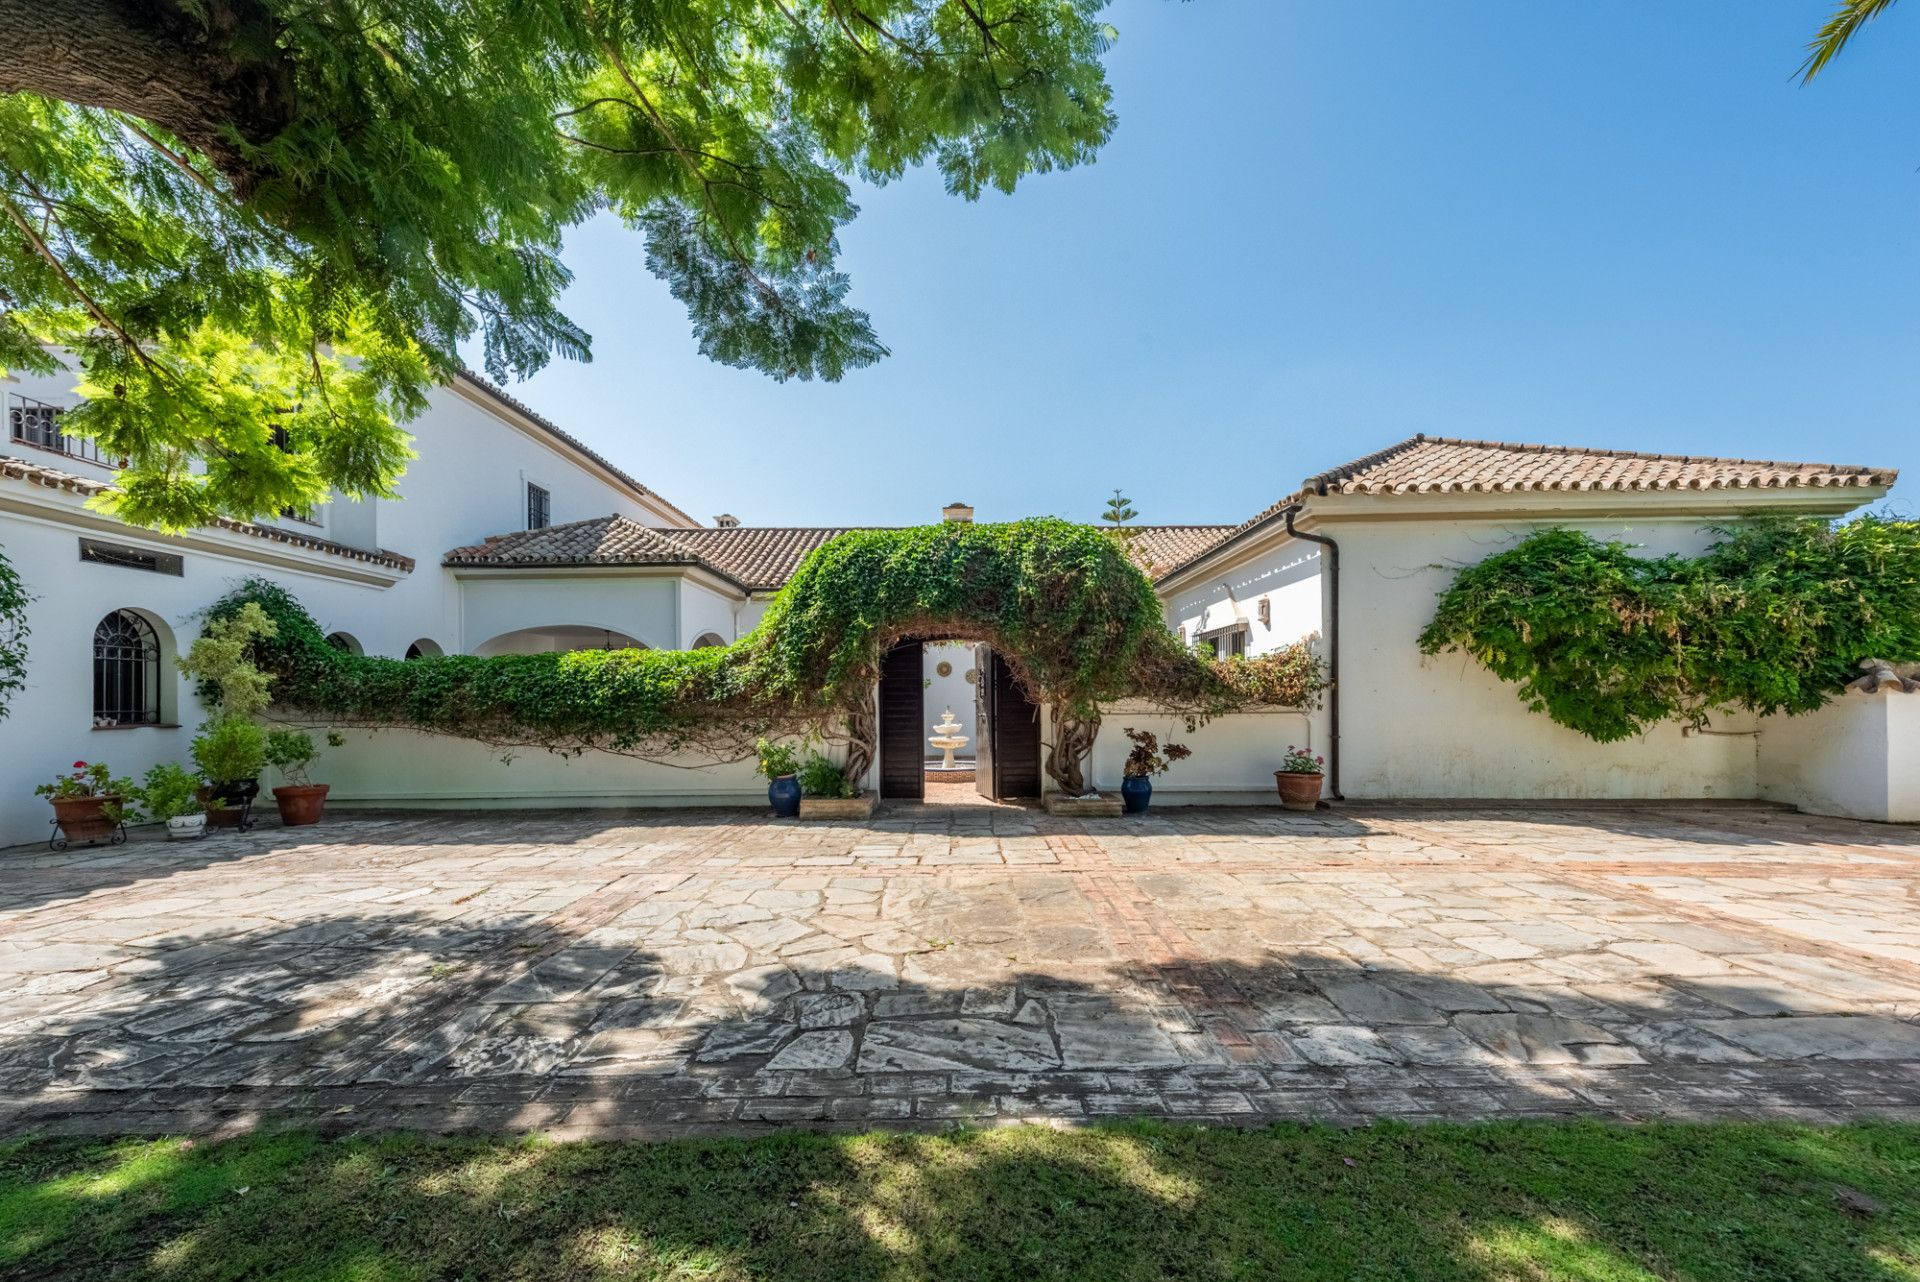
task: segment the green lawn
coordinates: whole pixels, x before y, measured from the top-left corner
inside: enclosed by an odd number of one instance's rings
[[[265,1135],[223,1143],[32,1141],[0,1147],[0,1278],[447,1279],[1108,1279],[1623,1279],[1920,1279],[1920,1127],[1502,1125],[1234,1131],[1143,1124],[1069,1131],[1023,1128],[933,1136],[791,1136],[651,1145]]]

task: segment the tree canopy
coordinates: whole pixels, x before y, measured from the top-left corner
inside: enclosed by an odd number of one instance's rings
[[[837,264],[838,232],[856,213],[849,181],[885,182],[929,163],[962,198],[1090,160],[1115,124],[1100,58],[1115,33],[1098,18],[1106,0],[535,0],[0,0],[0,369],[54,370],[59,348],[75,354],[85,401],[62,425],[129,463],[113,505],[126,520],[169,527],[314,505],[335,488],[353,497],[389,494],[408,453],[400,423],[423,408],[426,389],[458,367],[458,344],[476,337],[493,377],[525,376],[556,355],[587,359],[590,337],[560,311],[562,232],[604,210],[639,233],[647,265],[685,306],[704,353],[784,379],[835,378],[886,353]]]

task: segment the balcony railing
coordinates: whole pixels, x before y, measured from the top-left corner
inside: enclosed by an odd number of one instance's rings
[[[10,438],[14,441],[59,453],[74,459],[111,467],[117,464],[103,455],[95,441],[65,434],[59,429],[59,419],[65,408],[18,395],[8,397],[7,412]]]

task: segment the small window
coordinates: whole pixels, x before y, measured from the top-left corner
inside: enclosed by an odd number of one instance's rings
[[[549,490],[529,483],[527,487],[527,529],[535,530],[548,528],[551,522],[550,499]]]
[[[694,643],[693,649],[721,647],[727,644],[718,633],[709,632],[700,636]]]
[[[326,636],[325,640],[327,645],[340,652],[358,656],[364,653],[363,647],[353,635],[343,632],[335,632]]]
[[[1249,635],[1248,630],[1242,629],[1232,633],[1226,638],[1227,644],[1227,652],[1230,657],[1245,657],[1248,651]]]
[[[93,638],[93,724],[100,728],[134,725],[151,725],[160,723],[160,644],[152,626],[138,615],[127,611],[115,611],[98,622]]]
[[[431,656],[438,656],[444,653],[442,648],[434,641],[429,638],[420,638],[409,645],[403,657],[409,661]]]

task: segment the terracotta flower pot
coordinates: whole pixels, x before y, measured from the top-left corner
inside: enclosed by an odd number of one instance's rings
[[[1276,771],[1274,777],[1284,808],[1291,810],[1310,811],[1317,809],[1323,788],[1324,776],[1320,773]]]
[[[330,785],[285,786],[276,787],[272,790],[283,826],[303,826],[317,823],[322,816]]]
[[[120,822],[106,813],[107,806],[116,806],[123,800],[117,795],[97,796],[81,796],[50,799],[62,834],[70,842],[96,841],[114,835]]]

